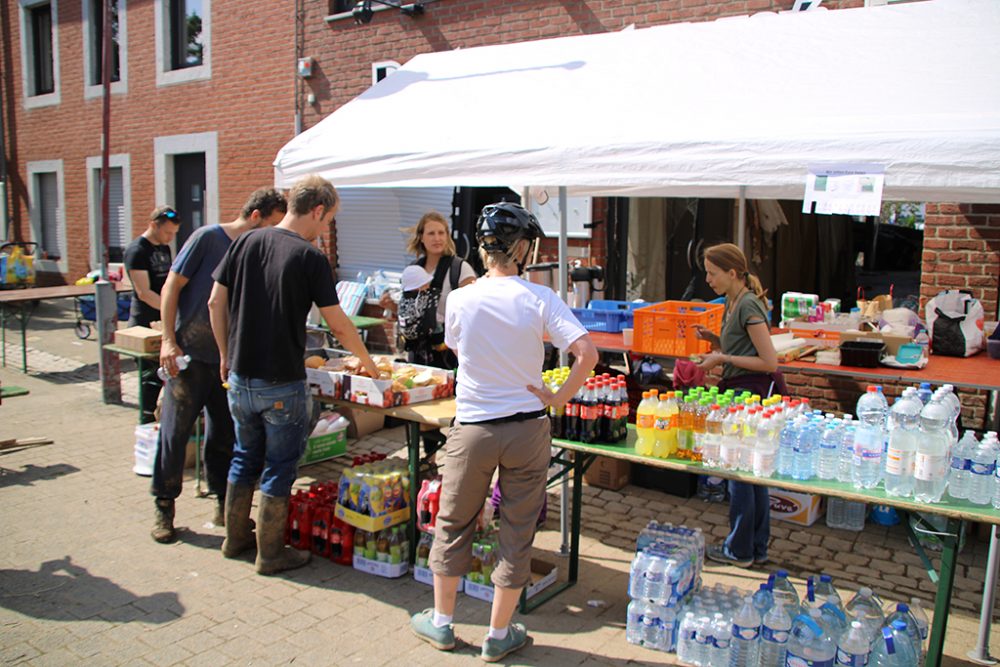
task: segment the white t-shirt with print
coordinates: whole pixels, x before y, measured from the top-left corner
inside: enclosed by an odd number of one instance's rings
[[[528,385],[540,386],[544,360],[544,334],[548,334],[554,345],[563,350],[588,332],[551,288],[527,282],[519,277],[482,277],[474,283],[453,292],[448,299],[445,332],[445,343],[457,353],[459,363],[456,392],[456,417],[459,423],[476,422],[540,410],[544,407],[540,400],[526,389]]]

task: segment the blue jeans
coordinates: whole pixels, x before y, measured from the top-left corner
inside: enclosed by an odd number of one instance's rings
[[[763,559],[767,557],[769,537],[769,492],[767,487],[730,480],[728,484],[730,495],[729,517],[731,530],[725,541],[725,547],[730,556],[741,559]]]
[[[289,496],[297,474],[298,463],[304,453],[308,437],[312,400],[305,381],[277,382],[242,377],[230,372],[228,399],[236,434],[236,443],[228,477],[230,483],[241,485],[255,485],[259,478],[261,491],[269,496],[282,497]]]

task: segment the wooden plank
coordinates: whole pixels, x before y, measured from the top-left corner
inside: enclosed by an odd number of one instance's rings
[[[28,301],[75,297],[95,294],[95,284],[86,285],[69,285],[0,291],[0,304],[7,303],[14,304]],[[119,284],[114,285],[116,292],[124,292],[131,291],[131,288]]]

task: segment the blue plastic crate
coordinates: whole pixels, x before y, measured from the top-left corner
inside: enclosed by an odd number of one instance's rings
[[[649,302],[640,301],[638,302],[630,301],[608,300],[591,300],[588,305],[588,308],[594,310],[617,311],[631,311],[651,305]]]
[[[601,310],[573,308],[572,312],[587,330],[610,333],[620,333],[623,328],[629,328],[633,326],[633,315],[631,311]]]
[[[78,297],[78,301],[81,319],[87,321],[96,321],[96,304],[93,296],[88,295]],[[117,294],[117,317],[119,321],[127,321],[130,317],[131,299],[131,295],[127,294]]]

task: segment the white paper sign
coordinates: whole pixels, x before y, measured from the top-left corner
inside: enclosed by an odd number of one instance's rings
[[[815,214],[880,215],[885,169],[883,165],[861,164],[840,164],[838,165],[810,165],[805,188],[803,207],[803,213],[811,213],[815,203]]]

